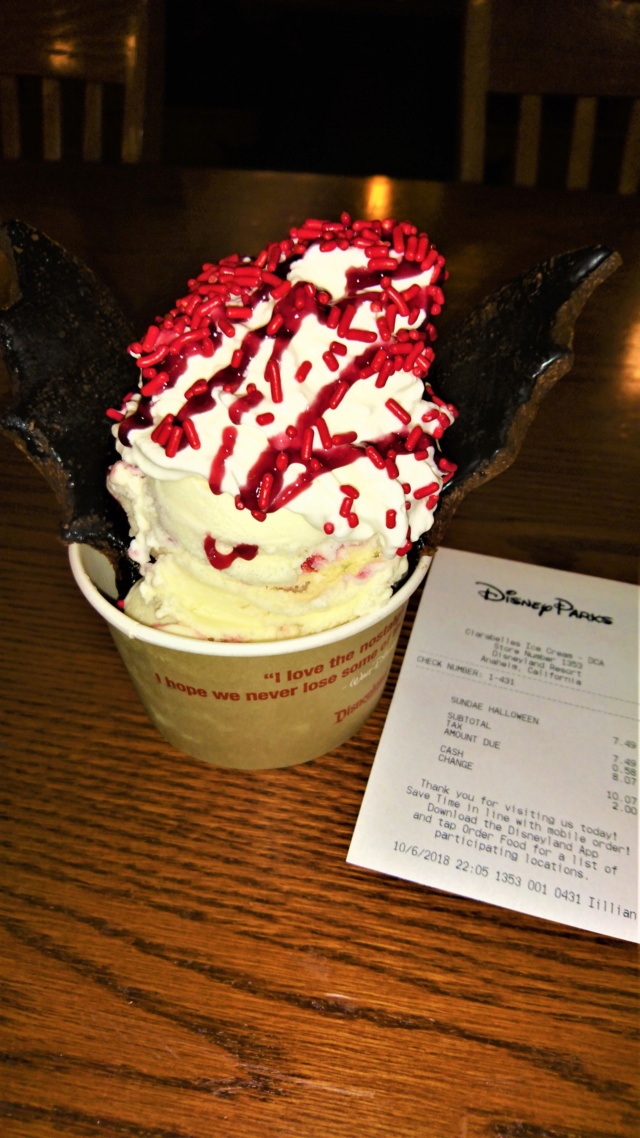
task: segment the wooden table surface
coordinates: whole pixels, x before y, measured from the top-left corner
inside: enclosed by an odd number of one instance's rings
[[[111,1135],[121,1138],[244,1138],[636,1138],[639,1122],[637,955],[632,945],[349,867],[344,861],[402,653],[375,714],[355,738],[327,756],[300,767],[258,774],[218,770],[177,754],[149,725],[103,624],[77,591],[69,572],[53,495],[24,458],[4,439],[0,456],[3,552],[0,567],[5,651],[0,662],[3,719],[0,944],[0,1114],[4,1138]],[[170,305],[196,267],[233,251],[253,252],[307,215],[407,216],[429,232],[448,258],[450,277],[443,331],[493,288],[553,253],[601,241],[619,250],[625,263],[593,296],[577,325],[575,366],[546,399],[514,467],[465,499],[446,536],[453,547],[635,583],[638,548],[640,341],[640,252],[638,199],[282,174],[143,168],[105,169],[5,166],[0,169],[0,217],[21,217],[67,245],[105,278],[142,331],[147,318]]]

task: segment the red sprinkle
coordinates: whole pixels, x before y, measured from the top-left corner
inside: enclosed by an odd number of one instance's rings
[[[283,283],[281,278],[269,271],[263,270],[261,274],[261,278],[264,283],[277,288]]]
[[[386,527],[389,529],[393,529],[396,524],[397,515],[396,510],[392,509],[386,510]]]
[[[200,449],[201,444],[197,429],[192,419],[190,418],[186,418],[182,420],[182,427],[188,443],[192,449]]]
[[[151,379],[141,387],[141,394],[146,397],[152,396],[158,394],[164,390],[169,380],[168,372],[160,371],[155,377]]]
[[[453,473],[457,470],[457,464],[449,460],[442,455],[439,459],[439,465],[440,469]]]
[[[312,368],[312,363],[309,361],[304,361],[298,368],[295,374],[295,379],[300,383],[304,382]]]
[[[404,255],[405,248],[404,235],[401,226],[396,226],[393,230],[393,247],[395,252],[400,255]]]
[[[329,402],[329,409],[336,409],[342,401],[344,397],[349,389],[349,384],[346,380],[342,379],[338,381],[336,386]]]
[[[326,365],[330,370],[334,372],[338,370],[340,365],[338,360],[336,356],[330,351],[326,351],[322,354],[322,358]]]
[[[341,316],[339,323],[337,327],[338,335],[344,337],[349,330],[353,317],[356,311],[356,307],[352,304],[348,304]]]
[[[258,496],[258,504],[261,510],[265,510],[269,503],[274,480],[274,477],[272,473],[267,471],[263,476],[260,485]]]
[[[256,421],[259,425],[264,426],[269,424],[273,422],[275,418],[272,412],[265,412],[260,414],[256,417]]]
[[[404,369],[406,372],[410,372],[416,363],[421,354],[423,347],[423,342],[419,340],[414,343],[414,344],[410,351],[410,353],[407,357],[404,364]]]
[[[385,465],[385,461],[381,454],[371,445],[370,445],[365,448],[365,454],[378,469],[384,469]]]
[[[391,398],[385,401],[385,405],[403,424],[407,425],[411,420],[411,415],[393,399]]]
[[[432,247],[424,259],[421,264],[421,270],[425,271],[432,267],[438,259],[438,252],[436,248]]]
[[[116,408],[108,408],[106,412],[107,417],[117,422],[121,421],[124,417],[124,413]]]
[[[375,383],[376,387],[380,388],[384,387],[390,375],[394,372],[395,368],[394,360],[387,358],[380,369],[378,376]]]
[[[324,418],[319,417],[316,421],[315,425],[318,431],[320,439],[323,449],[327,450],[331,448],[332,444],[332,438]]]
[[[405,447],[407,451],[413,451],[421,439],[423,434],[422,429],[419,425],[415,425],[405,441]]]
[[[292,286],[290,281],[281,281],[279,286],[273,289],[271,293],[272,298],[276,300],[283,298],[290,291]]]
[[[281,378],[279,365],[275,360],[271,359],[266,363],[265,376],[270,385],[271,391],[271,396],[274,403],[281,403],[283,399]]]
[[[279,243],[270,243],[267,248],[267,253],[268,257],[267,264],[267,269],[271,272],[273,272],[280,262],[280,255],[281,251]]]
[[[419,500],[423,498],[428,497],[440,489],[438,482],[432,482],[415,490],[413,495],[416,500]]]
[[[367,266],[370,271],[393,271],[398,267],[398,263],[395,259],[387,258],[374,258],[369,260]]]
[[[176,424],[171,427],[167,443],[165,449],[165,454],[170,458],[174,457],[179,448],[183,433],[183,426]]]
[[[151,434],[151,440],[157,443],[163,448],[169,438],[174,422],[174,414],[167,414],[155,428]]]
[[[333,523],[327,521],[323,527],[324,531],[328,536],[334,533],[335,527]]]
[[[136,360],[137,366],[141,368],[148,368],[153,366],[163,360],[167,353],[169,345],[165,344],[156,349],[151,355]]]
[[[409,312],[409,308],[405,300],[397,290],[390,285],[387,289],[387,294],[392,301],[396,308],[398,313],[403,317],[407,316]]]
[[[147,354],[151,352],[154,347],[160,332],[160,330],[158,326],[154,324],[149,327],[140,345],[135,345],[140,348],[140,354]]]
[[[364,250],[369,259],[378,258],[386,258],[389,246],[386,244],[374,244],[369,246]]]
[[[208,390],[208,382],[203,379],[198,379],[185,393],[185,399],[189,400],[190,399],[205,394]]]

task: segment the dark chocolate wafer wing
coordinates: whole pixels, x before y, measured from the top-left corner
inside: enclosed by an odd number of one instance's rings
[[[105,410],[111,403],[119,408],[124,392],[137,388],[138,370],[124,349],[133,338],[132,329],[108,289],[81,262],[41,233],[19,221],[11,221],[0,227],[0,343],[12,385],[12,401],[0,420],[0,424],[37,465],[56,493],[62,512],[62,538],[68,542],[86,542],[114,555],[123,552],[129,540],[126,517],[105,488],[105,473],[114,456],[113,442]]]
[[[19,221],[0,226],[0,341],[13,385],[13,401],[0,424],[35,462],[55,490],[62,508],[62,539],[87,543],[113,554],[123,574],[129,561],[123,556],[129,539],[125,514],[105,489],[105,473],[114,456],[113,441],[104,409],[111,404],[119,408],[124,393],[137,387],[138,369],[124,349],[133,338],[132,330],[108,289],[82,264],[49,238]],[[488,298],[463,321],[440,346],[430,377],[438,394],[459,408],[459,418],[446,434],[446,453],[459,467],[441,499],[434,526],[421,543],[429,552],[439,546],[448,521],[463,496],[473,487],[504,470],[514,460],[539,403],[552,384],[571,367],[574,322],[590,294],[621,262],[618,254],[599,246],[558,255],[521,276]]]
[[[622,263],[618,254],[600,245],[572,251],[552,258],[526,272],[489,297],[457,326],[440,345],[429,378],[436,393],[459,409],[458,420],[446,431],[444,451],[458,468],[441,499],[434,526],[422,540],[423,549],[432,551],[440,544],[451,515],[467,492],[507,468],[514,460],[544,394],[572,367],[574,323],[592,291]]]

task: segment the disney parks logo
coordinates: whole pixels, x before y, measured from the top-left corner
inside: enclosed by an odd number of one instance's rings
[[[475,582],[479,587],[479,594],[484,600],[492,602],[502,602],[535,610],[538,616],[554,611],[557,615],[610,625],[614,623],[612,617],[578,609],[571,601],[558,597],[549,603],[524,598],[519,596],[516,590],[512,589],[504,590],[494,585],[484,582]]]

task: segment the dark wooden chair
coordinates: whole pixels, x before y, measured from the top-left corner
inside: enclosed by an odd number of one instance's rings
[[[640,180],[640,2],[634,0],[467,0],[464,45],[460,179],[467,182],[485,181],[487,133],[487,100],[490,93],[520,97],[512,180],[519,186],[535,186],[538,178],[543,100],[544,96],[570,96],[575,99],[564,183],[567,189],[585,189],[590,186],[599,100],[626,99],[628,113],[616,182],[619,194],[637,193]]]
[[[118,126],[114,153],[119,160],[130,163],[159,160],[161,140],[163,6],[161,0],[33,0],[2,0],[0,40],[0,153],[4,159],[35,157],[56,161],[68,156],[71,129],[65,118],[65,112],[78,128],[72,155],[86,161],[104,160],[107,124]]]

